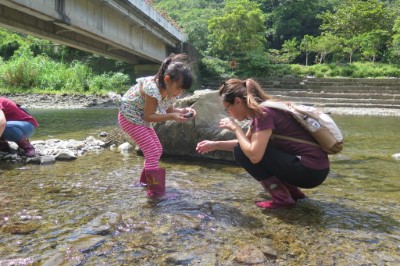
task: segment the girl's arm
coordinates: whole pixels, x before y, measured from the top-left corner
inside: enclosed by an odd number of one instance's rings
[[[166,114],[157,114],[156,111],[158,104],[158,103],[157,99],[146,94],[145,96],[144,113],[144,117],[143,119],[147,122],[162,122],[170,120],[174,120],[178,122],[183,122],[187,120],[188,119],[183,117],[183,114],[175,112],[168,112],[168,109]]]

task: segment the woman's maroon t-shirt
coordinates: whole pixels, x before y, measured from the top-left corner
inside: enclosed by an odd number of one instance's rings
[[[15,103],[10,100],[6,98],[0,98],[0,110],[2,110],[5,116],[7,122],[8,121],[24,121],[32,123],[33,127],[38,127],[38,123],[33,117],[26,113],[18,107]]]
[[[252,132],[254,132],[272,129],[273,133],[280,135],[306,140],[312,142],[316,142],[312,136],[293,118],[291,114],[285,111],[268,107],[264,107],[265,114],[261,117],[254,118],[250,126]],[[269,140],[268,145],[271,145],[276,148],[283,151],[300,157],[301,163],[305,166],[314,169],[328,169],[330,164],[328,156],[321,148],[311,145],[303,143],[275,138]]]

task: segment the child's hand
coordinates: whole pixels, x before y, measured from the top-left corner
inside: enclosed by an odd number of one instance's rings
[[[194,113],[190,112],[186,113],[183,115],[183,117],[188,118],[190,118],[194,116]]]
[[[185,118],[194,118],[196,115],[197,114],[195,109],[188,107],[189,108],[184,108],[183,113]]]
[[[184,117],[184,114],[176,112],[177,113],[173,112],[175,113],[171,113],[173,117],[173,120],[177,122],[182,122],[180,123],[187,121],[189,118]]]

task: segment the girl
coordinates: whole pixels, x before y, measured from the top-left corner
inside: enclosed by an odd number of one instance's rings
[[[139,147],[143,153],[145,159],[139,184],[143,185],[147,185],[147,192],[148,196],[162,196],[165,192],[165,169],[159,167],[158,162],[163,152],[161,144],[153,128],[151,123],[162,122],[169,120],[174,120],[178,122],[185,122],[188,118],[184,115],[191,114],[196,115],[195,109],[189,108],[174,108],[173,105],[175,99],[185,90],[190,88],[193,80],[189,66],[185,63],[186,55],[182,54],[172,54],[164,60],[158,72],[155,76],[146,77],[137,79],[137,84],[129,89],[122,97],[112,92],[108,94],[119,107],[118,121],[121,127],[133,140]]]
[[[327,155],[320,147],[304,143],[270,137],[272,133],[304,140],[316,143],[312,136],[294,119],[290,113],[277,109],[261,106],[262,101],[273,100],[271,96],[265,94],[258,83],[251,79],[244,80],[230,79],[220,87],[219,94],[222,99],[226,112],[239,121],[250,119],[251,123],[248,132],[244,133],[241,127],[231,119],[225,118],[220,121],[220,128],[227,129],[235,133],[237,139],[226,141],[213,141],[205,140],[197,144],[197,151],[202,154],[214,150],[233,150],[235,160],[241,164],[247,172],[260,182],[263,187],[270,193],[272,201],[257,202],[256,205],[262,208],[269,208],[290,207],[294,205],[296,200],[307,197],[298,187],[311,188],[318,186],[325,180],[329,172],[329,160]]]

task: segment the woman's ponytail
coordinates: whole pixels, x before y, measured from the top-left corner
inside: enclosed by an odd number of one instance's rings
[[[236,96],[246,101],[247,107],[256,115],[262,115],[263,111],[261,105],[260,105],[263,101],[268,100],[273,98],[265,93],[262,89],[260,85],[255,80],[248,78],[250,79],[242,80],[234,79],[230,79],[223,83],[219,90],[219,94],[225,102],[233,103]]]

